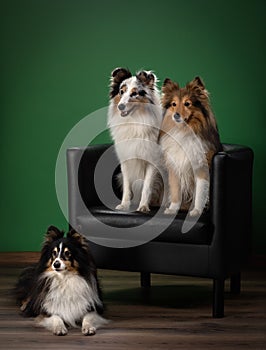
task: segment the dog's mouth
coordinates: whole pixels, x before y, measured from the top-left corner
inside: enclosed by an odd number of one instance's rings
[[[130,113],[133,114],[130,112],[133,112],[134,108],[134,107],[131,108],[123,111],[122,110],[120,114],[122,118],[123,117],[127,117]]]
[[[133,106],[129,109],[126,109],[126,108],[122,110],[121,111],[120,115],[122,116],[120,117],[125,117],[129,115],[131,113],[132,113],[135,108],[135,106]]]
[[[125,110],[123,111],[121,111],[121,116],[124,117],[128,115],[129,113],[129,111]]]
[[[66,270],[66,265],[64,263],[60,262],[57,260],[53,262],[52,267],[54,271],[58,272],[62,272]]]
[[[55,268],[54,270],[57,272],[61,272],[65,270],[65,268]]]

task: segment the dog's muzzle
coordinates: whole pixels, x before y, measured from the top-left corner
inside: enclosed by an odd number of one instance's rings
[[[128,115],[128,111],[126,109],[126,105],[122,103],[118,105],[118,108],[121,112],[121,116],[124,117]]]
[[[179,113],[175,113],[173,117],[176,122],[179,122],[177,123],[183,122],[183,121]]]
[[[126,107],[126,105],[122,103],[118,105],[118,109],[121,111],[123,111]]]
[[[119,105],[118,103],[118,108],[121,112],[121,116],[123,117],[127,116],[129,112],[126,108],[126,105],[124,103],[120,103]]]
[[[61,270],[62,266],[61,267],[61,262],[59,260],[55,260],[53,264],[53,268],[56,270]]]

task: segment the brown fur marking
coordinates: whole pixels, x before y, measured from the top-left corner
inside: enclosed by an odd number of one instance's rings
[[[210,143],[214,145],[214,151],[220,150],[221,146],[216,122],[210,107],[209,96],[204,84],[200,78],[196,77],[194,80],[187,84],[185,88],[179,88],[178,84],[170,80],[169,78],[165,79],[162,89],[163,94],[162,101],[163,108],[166,108],[166,113],[162,126],[163,131],[169,131],[170,125],[175,126],[177,122],[169,122],[168,118],[165,118],[170,114],[172,117],[177,112],[183,120],[189,125],[198,136],[205,140],[210,140]],[[162,131],[161,135],[163,135]]]

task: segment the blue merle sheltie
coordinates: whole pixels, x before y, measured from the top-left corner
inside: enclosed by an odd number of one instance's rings
[[[103,312],[103,305],[97,275],[97,271],[89,249],[88,241],[82,235],[71,229],[64,238],[64,232],[51,225],[48,229],[42,249],[39,261],[36,265],[26,268],[21,274],[15,289],[17,300],[20,304],[23,316],[36,317],[37,325],[42,326],[50,330],[56,335],[66,335],[68,327],[76,327],[80,324],[83,335],[94,335],[97,328],[108,322],[99,315]]]
[[[136,210],[142,212],[150,212],[150,205],[157,206],[161,200],[162,183],[157,169],[160,163],[161,155],[159,151],[158,140],[159,133],[162,120],[162,113],[160,103],[160,95],[157,88],[157,76],[151,71],[139,71],[133,76],[128,69],[119,67],[112,71],[111,75],[110,96],[110,100],[108,112],[108,125],[114,143],[117,156],[121,165],[122,182],[123,192],[121,204],[117,205],[116,209],[124,211],[129,211],[132,206],[136,206]]]

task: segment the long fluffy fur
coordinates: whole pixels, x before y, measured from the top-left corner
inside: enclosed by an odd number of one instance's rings
[[[121,165],[123,189],[123,195],[121,203],[116,208],[120,210],[130,210],[131,204],[135,202],[138,211],[148,212],[150,203],[158,204],[160,200],[162,182],[157,168],[160,161],[160,154],[158,154],[158,139],[162,116],[160,104],[160,97],[156,85],[157,79],[154,73],[150,71],[140,71],[134,77],[129,70],[124,68],[117,68],[111,73],[110,100],[108,115],[108,124],[110,132],[115,144],[115,149]]]
[[[22,273],[20,277],[15,290],[17,299],[21,306],[23,316],[36,317],[37,324],[50,330],[57,335],[66,335],[68,326],[75,327],[80,323],[82,324],[82,334],[89,335],[95,334],[96,328],[107,322],[100,315],[103,311],[103,305],[98,281],[96,268],[89,250],[89,246],[87,240],[81,235],[73,230],[69,231],[64,239],[64,232],[59,230],[56,227],[50,226],[47,232],[40,259],[37,264],[26,269]]]
[[[209,169],[213,155],[221,149],[220,139],[215,119],[210,106],[209,96],[204,84],[200,78],[196,77],[194,80],[187,84],[185,88],[180,88],[178,84],[167,78],[164,82],[162,89],[162,104],[165,111],[160,136],[160,144],[162,148],[166,167],[167,167],[169,176],[170,204],[164,213],[171,214],[176,214],[180,208],[187,209],[191,208],[190,215],[195,216],[200,215],[208,202],[209,186]]]

